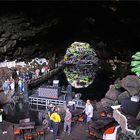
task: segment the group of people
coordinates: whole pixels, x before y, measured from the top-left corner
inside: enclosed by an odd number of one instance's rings
[[[48,128],[52,133],[53,131],[53,140],[57,140],[58,138],[59,124],[62,120],[62,118],[59,112],[60,111],[58,107],[56,107],[52,104],[51,103],[48,107],[48,117],[49,115],[48,122]],[[66,113],[65,114],[64,121],[64,125],[63,129],[65,130],[63,130],[66,134],[67,132],[69,136],[71,132],[71,125],[72,115],[68,107],[66,107],[65,110]]]
[[[49,115],[48,122],[48,128],[52,133],[53,131],[53,140],[58,140],[58,135],[59,125],[62,120],[62,118],[59,112],[59,108],[56,107],[52,104],[51,103],[48,107],[48,117]],[[72,114],[69,108],[70,107],[66,107],[65,109],[64,124],[63,128],[63,132],[68,134],[69,136],[71,133],[71,126],[72,118]],[[93,107],[90,101],[91,100],[87,100],[85,107],[86,108],[82,111],[85,113],[86,117],[86,123],[90,122],[92,120],[93,116]]]
[[[48,73],[50,69],[49,68],[48,66],[44,66],[40,69],[41,68],[38,68],[34,71],[32,71],[31,75],[32,73],[32,78],[35,79],[33,78],[37,78],[41,75],[44,75]]]
[[[30,71],[28,67],[26,71],[25,69],[24,72],[23,72],[18,69],[16,70],[17,76],[25,80],[28,80],[37,78],[41,75],[47,74],[49,71],[49,66],[45,65],[47,66],[42,66],[42,68],[39,68],[39,67],[35,69],[34,67],[34,69],[32,68],[31,67]]]
[[[10,92],[15,92],[15,80],[11,77],[10,79],[6,79],[4,82],[2,87],[5,95],[7,96]],[[21,95],[24,91],[25,89],[25,80],[19,77],[18,84],[18,90]]]
[[[40,68],[36,68],[35,70],[31,69],[29,71],[29,68],[22,70],[18,68],[17,68],[16,73],[18,80],[19,78],[17,85],[18,83],[18,90],[20,94],[24,93],[25,89],[25,87],[26,81],[37,78],[38,77],[41,75],[44,75],[48,73],[49,71],[49,67],[48,65],[44,65]],[[9,95],[7,94],[10,93],[10,91],[15,91],[15,80],[11,77],[9,78],[7,78],[4,82],[2,86],[5,95]]]
[[[4,94],[7,95],[8,95],[9,92],[10,94],[10,91],[13,91],[14,93],[15,89],[15,82],[13,78],[11,77],[10,79],[6,79],[4,83],[3,82],[3,86]]]
[[[49,66],[45,65],[47,66],[42,66],[42,68],[37,67],[39,68],[37,68],[33,71],[31,71],[32,76],[33,80],[34,78],[38,78],[40,75],[44,75],[48,73],[50,69],[49,70]]]
[[[18,80],[19,78],[18,83],[18,90],[20,94],[23,94],[25,90],[26,86],[26,82],[29,80],[37,78],[41,75],[39,74],[43,75],[48,73],[49,71],[49,67],[48,66],[44,66],[40,69],[38,68],[34,71],[29,71],[29,68],[26,72],[22,72],[18,70],[15,72],[17,72]]]

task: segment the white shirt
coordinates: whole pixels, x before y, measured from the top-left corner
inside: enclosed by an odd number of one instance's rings
[[[91,104],[89,105],[86,104],[85,113],[88,117],[93,117],[93,106]]]
[[[9,85],[11,86],[11,90],[13,90],[14,92],[15,88],[15,82],[14,81]]]
[[[43,73],[45,72],[45,68],[43,67],[41,70],[42,74]]]

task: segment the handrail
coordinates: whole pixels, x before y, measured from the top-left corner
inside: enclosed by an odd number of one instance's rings
[[[43,82],[41,81],[47,78],[49,78],[53,75],[56,74],[59,70],[63,68],[65,66],[61,65],[63,66],[59,66],[59,67],[52,70],[45,74],[33,79],[28,80],[27,83],[29,86],[37,82]]]
[[[53,99],[42,98],[38,97],[33,97],[29,96],[29,104],[32,105],[37,105],[38,106],[39,105],[48,107],[47,106],[51,103],[56,105],[60,105],[64,104],[62,105],[66,104],[66,101]]]

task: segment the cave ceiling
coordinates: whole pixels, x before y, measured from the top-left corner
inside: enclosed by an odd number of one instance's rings
[[[140,6],[139,2],[130,3],[130,2],[109,1],[107,2],[82,2],[70,2],[66,3],[62,2],[57,3],[57,2],[5,2],[1,3],[0,8],[0,61],[4,61],[5,59],[12,60],[16,59],[19,60],[24,60],[31,59],[35,57],[49,57],[55,54],[61,59],[65,53],[67,48],[75,41],[88,42],[91,46],[95,48],[97,54],[100,59],[109,59],[115,56],[124,61],[129,61],[132,54],[136,52],[139,45],[140,33],[140,27],[139,29],[140,21],[139,15],[140,13]]]

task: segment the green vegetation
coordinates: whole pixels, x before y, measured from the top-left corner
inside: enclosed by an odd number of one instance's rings
[[[81,53],[84,52],[90,52],[94,51],[91,49],[89,44],[87,43],[74,42],[67,50],[67,51],[64,57],[64,60],[67,60],[71,58],[72,56],[72,58],[75,57],[79,56],[80,57],[82,55],[86,55]]]
[[[130,66],[132,67],[131,70],[133,72],[138,76],[140,76],[140,52],[138,52],[133,55],[132,56],[132,60]]]
[[[65,62],[67,66],[64,70],[64,72],[66,76],[69,83],[73,86],[77,88],[87,87],[89,85],[93,82],[93,78],[94,78],[93,74],[95,69],[93,67],[94,61],[94,57],[95,59],[96,55],[94,51],[88,43],[74,42],[67,50],[65,55],[64,58],[64,62]]]

